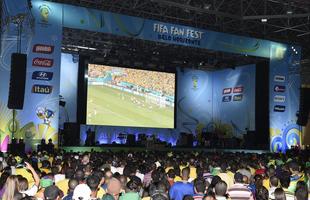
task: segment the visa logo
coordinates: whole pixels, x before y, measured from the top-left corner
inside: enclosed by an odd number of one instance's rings
[[[277,82],[285,82],[286,79],[285,76],[277,75],[274,76],[274,81]]]
[[[237,95],[234,95],[233,97],[233,101],[242,101],[243,97],[243,95],[241,94]]]
[[[285,92],[285,86],[277,85],[275,85],[274,90],[276,92]]]
[[[43,94],[51,94],[53,89],[53,86],[47,85],[33,85],[32,89],[32,93]]]
[[[275,105],[274,108],[274,112],[284,112],[285,110],[285,106],[279,105]]]
[[[38,71],[34,71],[32,74],[32,79],[35,80],[41,80],[48,81],[52,80],[53,76],[53,72]]]
[[[223,102],[230,102],[232,98],[232,96],[223,96],[222,101]]]
[[[284,97],[286,96],[276,95],[274,97],[274,102],[284,103],[286,98]]]

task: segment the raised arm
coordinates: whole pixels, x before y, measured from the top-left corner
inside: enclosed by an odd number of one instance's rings
[[[35,183],[36,186],[39,187],[40,181],[40,179],[37,173],[31,165],[27,162],[25,162],[26,166],[27,169],[30,170],[33,176]]]

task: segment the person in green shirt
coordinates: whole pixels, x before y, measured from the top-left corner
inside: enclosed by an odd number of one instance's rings
[[[139,197],[139,192],[141,188],[141,184],[142,186],[140,179],[137,177],[134,176],[130,178],[131,180],[127,183],[126,188],[126,193],[121,196],[120,199],[121,200],[141,200],[140,195]]]

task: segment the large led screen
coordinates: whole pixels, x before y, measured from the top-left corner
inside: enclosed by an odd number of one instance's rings
[[[139,127],[173,128],[174,128],[175,112],[174,106],[175,102],[175,74],[163,72],[124,68],[101,65],[89,64],[88,69],[88,84],[87,107],[87,124],[96,125],[122,126]]]

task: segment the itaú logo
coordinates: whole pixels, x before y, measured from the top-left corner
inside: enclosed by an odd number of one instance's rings
[[[33,67],[34,66],[41,67],[52,67],[53,65],[53,59],[44,58],[40,58],[36,57],[38,58],[34,58],[32,62]]]
[[[49,85],[41,85],[35,84],[37,85],[33,85],[32,89],[32,93],[41,94],[51,94],[53,89],[53,87]]]
[[[36,53],[50,54],[53,53],[54,49],[54,46],[41,44],[37,44],[33,46],[33,52]]]

